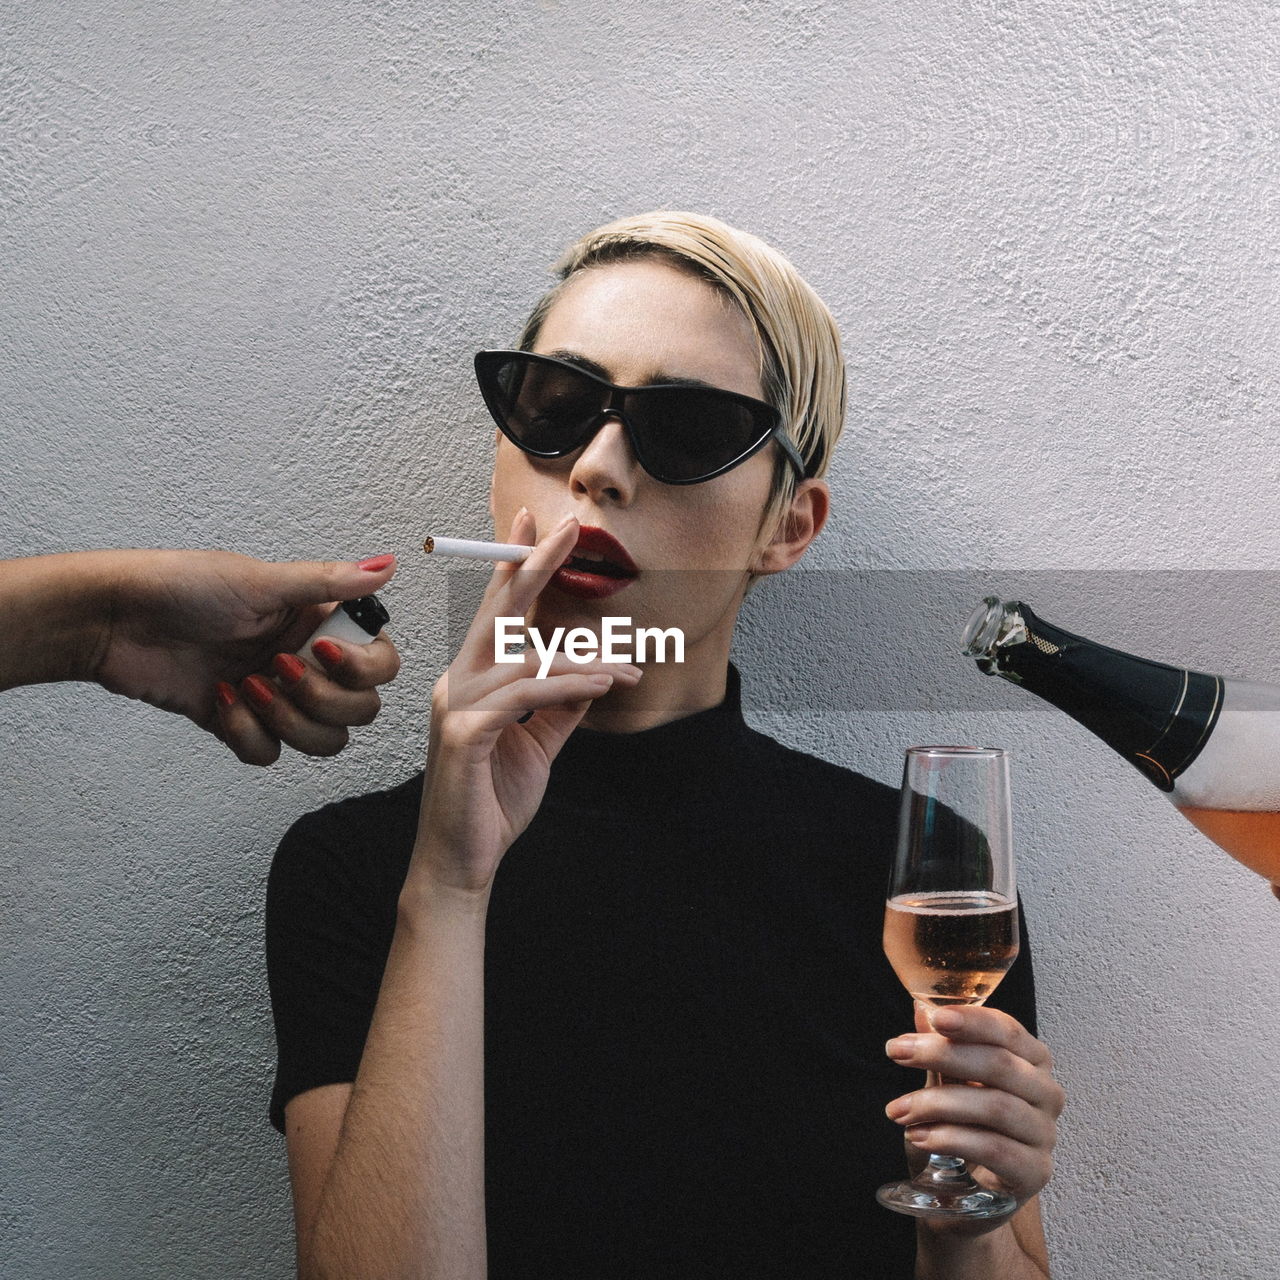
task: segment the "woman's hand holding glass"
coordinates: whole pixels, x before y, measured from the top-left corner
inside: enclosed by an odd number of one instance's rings
[[[913,1159],[913,1179],[880,1187],[877,1197],[882,1205],[952,1231],[977,1235],[1006,1219],[1047,1184],[1063,1092],[1052,1078],[1049,1050],[1010,1015],[981,1007],[1018,957],[1020,933],[1014,867],[1008,754],[997,748],[936,746],[910,748],[906,755],[897,846],[890,878],[884,936],[886,956],[915,1001],[915,1033],[890,1040],[885,1050],[895,1061],[929,1072],[927,1087],[891,1102],[885,1112],[904,1127]]]
[[[633,687],[643,674],[637,666],[599,661],[577,663],[558,652],[544,678],[538,678],[538,656],[529,650],[523,663],[498,664],[493,660],[496,618],[525,616],[577,541],[579,522],[568,516],[536,544],[522,565],[499,563],[457,657],[435,686],[416,861],[437,884],[470,892],[486,893],[503,854],[530,823],[543,798],[552,762],[595,698],[615,687]],[[507,541],[531,544],[537,532],[533,518],[523,507],[512,523]]]
[[[885,1046],[889,1056],[901,1065],[931,1072],[949,1081],[903,1095],[889,1104],[885,1113],[904,1128],[914,1174],[930,1153],[964,1158],[975,1181],[1013,1196],[1020,1206],[1038,1193],[1050,1179],[1057,1120],[1065,1104],[1065,1092],[1053,1077],[1051,1051],[1016,1020],[999,1010],[977,1006],[933,1010],[933,1027],[924,1006],[917,1001],[915,1013],[916,1033],[897,1037]],[[972,1230],[988,1230],[1001,1220],[978,1220],[966,1224]]]

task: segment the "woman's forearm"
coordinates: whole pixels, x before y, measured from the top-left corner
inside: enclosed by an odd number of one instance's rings
[[[89,679],[101,641],[119,561],[118,552],[100,551],[71,553],[0,561],[0,678],[0,690],[50,681]]]
[[[918,1228],[915,1280],[1049,1280],[1050,1273],[1037,1204],[1025,1205],[1012,1219],[982,1235],[974,1236],[948,1233],[945,1229],[937,1230],[922,1224]]]
[[[412,872],[400,899],[397,925],[361,1064],[313,1220],[300,1226],[299,1272],[303,1280],[350,1280],[355,1277],[413,1277],[417,1280],[482,1280],[486,1272],[483,1143],[483,958],[487,897],[423,884]]]
[[[319,1137],[298,1135],[294,1192],[302,1280],[483,1280],[486,1270],[484,1191],[484,938],[489,890],[503,855],[533,819],[545,793],[551,763],[593,700],[614,687],[635,687],[643,672],[630,664],[561,662],[545,680],[524,664],[499,669],[493,661],[492,638],[498,617],[525,616],[577,540],[578,523],[568,515],[538,543],[519,574],[499,565],[460,651],[433,691],[431,731],[415,847],[399,904],[397,924],[356,1080],[351,1086],[333,1147],[334,1114]],[[534,518],[522,507],[511,524],[511,540],[535,538]]]

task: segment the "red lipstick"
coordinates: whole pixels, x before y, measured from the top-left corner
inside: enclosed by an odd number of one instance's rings
[[[591,526],[581,526],[578,540],[569,556],[552,577],[549,584],[571,595],[586,599],[602,599],[620,591],[636,578],[640,572],[632,559],[620,542],[605,530]]]

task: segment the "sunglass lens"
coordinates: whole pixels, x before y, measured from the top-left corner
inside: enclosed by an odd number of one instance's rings
[[[600,411],[600,391],[591,380],[564,366],[521,360],[509,360],[498,366],[492,378],[497,410],[508,431],[519,444],[534,452],[550,455],[565,453],[576,447],[586,424]]]
[[[722,394],[681,387],[646,390],[627,408],[642,439],[645,456],[642,462],[657,476],[670,482],[688,482],[713,474],[746,453],[769,432],[769,424],[760,422],[748,404],[725,399]]]

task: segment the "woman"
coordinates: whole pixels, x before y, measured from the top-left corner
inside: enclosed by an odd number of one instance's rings
[[[843,418],[843,369],[831,316],[787,262],[762,243],[710,219],[661,212],[613,224],[581,240],[561,263],[562,280],[527,322],[519,354],[477,358],[482,390],[499,423],[490,505],[499,536],[537,546],[521,569],[499,565],[459,654],[436,686],[425,777],[303,818],[281,845],[268,898],[268,954],[281,1055],[272,1118],[287,1134],[302,1276],[481,1276],[504,1276],[916,1276],[1018,1280],[1047,1273],[1035,1196],[1047,1179],[1060,1095],[1044,1048],[1022,1024],[1034,1019],[1029,969],[1020,961],[1001,989],[1007,1008],[956,1011],[946,1039],[925,1027],[883,1045],[906,1022],[907,1001],[881,954],[880,931],[897,796],[889,788],[777,744],[744,725],[728,647],[748,585],[798,561],[827,518],[825,468]],[[876,1206],[873,1188],[902,1172],[902,1145],[884,1104],[917,1154],[942,1149],[967,1156],[1023,1202],[1014,1218],[982,1234],[919,1227]],[[547,636],[558,626],[598,626],[604,614],[685,633],[684,662],[576,665],[560,654],[547,675],[493,661],[496,619],[520,615]],[[895,1062],[981,1083],[909,1093]]]

